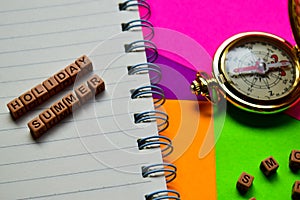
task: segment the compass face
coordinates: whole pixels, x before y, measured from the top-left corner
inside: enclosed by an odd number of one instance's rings
[[[256,100],[275,100],[283,97],[289,94],[295,82],[296,77],[296,73],[293,60],[291,56],[291,53],[275,44],[262,38],[257,38],[252,40],[243,42],[239,42],[230,47],[225,57],[224,66],[225,76],[229,84],[239,93]]]

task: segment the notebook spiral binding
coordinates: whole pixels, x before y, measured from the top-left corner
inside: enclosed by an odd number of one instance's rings
[[[161,81],[161,70],[159,66],[154,63],[158,57],[158,51],[156,45],[151,40],[154,36],[154,29],[152,24],[148,20],[151,15],[150,5],[144,0],[127,0],[122,3],[119,3],[119,11],[138,11],[139,7],[147,10],[145,14],[138,19],[121,24],[122,31],[139,31],[147,29],[149,31],[144,31],[144,39],[131,42],[124,45],[125,51],[127,53],[146,51],[147,62],[143,63],[139,63],[132,66],[127,66],[128,74],[129,75],[149,74],[151,85],[142,86],[131,90],[131,99],[148,98],[152,98],[155,94],[154,108],[158,108],[165,103],[165,97],[163,89],[156,85]],[[160,148],[163,158],[169,156],[173,151],[172,141],[168,137],[160,135],[156,136],[150,136],[138,139],[137,142],[138,149],[141,151],[154,148]],[[142,178],[150,178],[164,176],[167,184],[175,179],[177,169],[175,165],[168,163],[160,163],[141,167]],[[157,110],[152,110],[133,114],[135,124],[142,123],[157,122],[157,129],[159,134],[167,129],[169,125],[168,115],[164,112]],[[176,190],[162,190],[151,192],[145,195],[145,200],[152,200],[169,199],[180,200],[180,195]]]

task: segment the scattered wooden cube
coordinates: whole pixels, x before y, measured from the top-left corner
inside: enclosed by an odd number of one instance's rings
[[[237,189],[242,195],[246,194],[248,190],[249,190],[253,183],[254,178],[255,177],[247,173],[243,172],[240,176],[237,182],[236,187]]]
[[[291,154],[290,152],[289,161],[289,168],[294,172],[296,172],[300,170],[300,150],[292,150]]]
[[[30,130],[30,132],[33,138],[36,139],[40,138],[47,130],[47,127],[46,126],[39,117],[37,117],[33,119],[27,124]]]
[[[295,181],[294,185],[293,183],[292,195],[292,199],[295,200],[300,200],[300,181],[298,180],[299,181]]]
[[[26,108],[25,107],[19,98],[15,98],[14,100],[10,101],[7,105],[8,108],[13,119],[17,119],[27,112]]]
[[[261,162],[260,167],[261,171],[265,174],[264,175],[268,177],[271,176],[276,173],[277,170],[279,166],[278,162],[271,156],[267,158]]]

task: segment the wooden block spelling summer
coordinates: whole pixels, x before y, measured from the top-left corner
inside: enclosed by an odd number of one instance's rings
[[[296,172],[300,170],[300,150],[292,150],[291,154],[290,152],[289,161],[289,168],[294,172]]]
[[[68,94],[64,96],[62,100],[63,100],[64,104],[67,105],[68,108],[71,113],[76,110],[76,109],[80,107],[80,105],[81,105],[79,100],[76,95],[72,92],[69,92]]]
[[[27,124],[30,130],[31,134],[34,139],[36,139],[40,137],[42,135],[47,131],[47,127],[46,126],[39,117],[37,117],[33,119]]]
[[[104,82],[98,75],[94,74],[93,76],[89,78],[87,82],[88,86],[91,90],[94,95],[96,95],[100,93],[104,90],[105,90],[105,86]]]
[[[75,89],[76,96],[77,96],[81,104],[83,104],[92,98],[92,94],[93,96],[91,89],[83,83],[83,84],[80,85],[76,88]]]
[[[43,122],[46,126],[48,130],[49,129],[53,127],[58,121],[58,119],[54,113],[51,109],[47,109],[39,115],[39,117]]]
[[[300,181],[298,180],[299,181],[295,181],[294,185],[293,183],[292,194],[292,199],[295,200],[300,200]]]
[[[69,113],[69,108],[64,104],[62,100],[58,100],[60,101],[55,102],[50,108],[52,112],[56,115],[58,121],[62,120],[64,118],[69,115],[70,111]]]
[[[271,176],[276,173],[277,170],[279,166],[278,162],[271,156],[267,158],[261,162],[260,167],[261,171],[268,177]]]
[[[253,183],[254,178],[255,177],[247,173],[243,172],[240,176],[237,182],[236,187],[240,193],[241,194],[243,195],[247,193],[248,189],[249,190]]]
[[[34,139],[37,139],[42,136],[45,132],[51,128],[61,120],[67,116],[71,113],[77,108],[84,104],[87,101],[92,98],[93,94],[96,95],[105,89],[104,83],[102,79],[98,76],[94,75],[87,80],[90,82],[92,89],[91,89],[84,84],[79,85],[75,90],[76,95],[72,92],[70,92],[66,95],[60,100],[56,102],[48,109],[43,112],[37,117],[30,121],[28,124],[31,134]],[[96,92],[94,94],[92,91],[94,88]],[[16,108],[18,108],[20,104],[16,104]]]
[[[18,99],[14,99],[7,104],[7,106],[13,119],[17,119],[36,106],[44,102],[49,98],[55,95],[64,89],[75,81],[80,72],[82,76],[93,70],[93,65],[89,58],[85,54],[77,59],[72,63],[66,67],[44,81],[20,96]]]

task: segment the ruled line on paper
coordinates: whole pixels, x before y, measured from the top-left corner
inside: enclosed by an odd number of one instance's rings
[[[137,146],[129,146],[127,147],[122,147],[118,149],[111,149],[95,151],[91,151],[83,153],[74,154],[61,156],[52,157],[36,159],[32,160],[21,161],[17,162],[13,162],[0,164],[0,167],[3,166],[13,165],[29,163],[33,163],[45,161],[61,159],[69,158],[74,157],[78,157],[93,154],[103,153],[117,151],[121,150],[125,150],[137,148]]]
[[[104,190],[110,189],[123,187],[127,187],[135,185],[145,184],[147,183],[151,183],[151,181],[145,179],[145,181],[139,181],[131,183],[122,184],[109,186],[97,187],[95,188],[82,190],[69,192],[59,193],[52,194],[48,195],[38,196],[25,198],[21,198],[20,200],[33,199],[44,198],[56,196],[67,195],[78,193],[91,192],[91,191]]]
[[[35,34],[21,35],[12,36],[4,37],[0,38],[0,40],[4,40],[21,39],[33,37],[45,36],[54,35],[62,34],[72,32],[82,32],[87,31],[100,29],[112,27],[116,27],[120,25],[118,24],[107,24],[109,25],[93,26],[86,27],[74,29],[70,29],[59,31],[47,32]]]
[[[1,81],[0,79],[0,85],[1,83],[20,82],[28,81],[37,80],[41,80],[49,78],[48,76],[42,76],[38,77],[34,77],[23,79],[11,80]],[[123,68],[126,68],[126,66],[122,65],[123,66],[117,65],[119,66],[113,66],[106,69],[106,71],[111,70]],[[103,69],[96,69],[92,71],[95,72],[95,73],[103,71]],[[0,98],[4,98],[2,97],[0,97]],[[54,71],[53,74],[55,73]]]
[[[94,16],[107,14],[118,13],[119,11],[114,10],[110,10],[110,11],[89,13],[89,14],[76,15],[70,16],[61,17],[53,18],[38,20],[25,21],[12,23],[2,24],[0,24],[0,28],[3,27],[18,25],[22,25],[36,23],[46,22],[55,21],[63,20],[68,19],[79,18],[91,16]]]
[[[55,178],[59,177],[70,176],[74,175],[90,173],[103,171],[110,170],[112,169],[110,167],[106,167],[106,168],[97,169],[81,171],[70,173],[66,173],[54,175],[49,176],[37,177],[25,179],[14,180],[12,181],[4,181],[0,182],[0,185],[5,184],[9,184],[13,183],[22,182],[32,181],[44,179]],[[115,166],[113,167],[116,169],[128,167],[140,165],[147,164],[145,163],[133,163],[135,164],[130,164]]]
[[[0,68],[7,68],[24,67],[29,67],[34,65],[45,64],[55,63],[57,62],[68,61],[76,59],[75,57],[73,58],[60,59],[56,60],[42,61],[31,63],[27,63],[15,65],[12,65],[0,66]],[[101,56],[106,56],[113,55],[117,54],[124,53],[124,51],[120,51],[116,52],[111,52],[104,54],[98,55]]]
[[[57,7],[64,7],[68,6],[84,4],[88,2],[92,2],[95,0],[84,0],[86,1],[79,0],[81,1],[76,1],[71,3],[55,4],[52,5],[40,6],[25,8],[6,10],[0,10],[0,14],[5,13],[10,13],[24,11],[36,10],[52,8]]]
[[[118,114],[114,113],[114,114],[102,116],[96,117],[92,117],[81,119],[72,120],[66,121],[62,121],[59,123],[64,124],[70,123],[75,121],[78,122],[87,121],[95,119],[99,119],[108,118],[120,116],[124,116],[128,115],[128,113],[124,113]],[[0,129],[0,134],[5,131],[12,130],[16,130],[25,129],[29,128],[26,126],[22,126],[24,127],[18,127],[6,128]]]
[[[48,143],[58,142],[59,141],[72,140],[80,138],[87,138],[99,136],[104,135],[108,135],[113,134],[120,133],[120,130],[116,130],[118,131],[114,131],[102,133],[103,132],[98,133],[83,135],[79,135],[71,137],[69,137],[58,139],[42,141],[28,143],[18,144],[8,145],[4,146],[0,146],[0,150],[1,149],[16,147],[32,145]],[[121,131],[131,131],[138,130],[138,128],[132,128],[130,129],[125,129]]]

